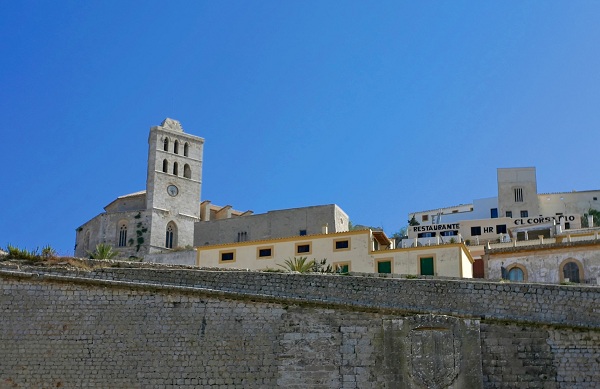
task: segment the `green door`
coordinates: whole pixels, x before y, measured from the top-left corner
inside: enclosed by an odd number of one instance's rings
[[[432,257],[428,257],[426,258],[420,258],[420,274],[423,275],[434,275],[434,262]]]
[[[377,267],[378,273],[391,273],[391,261],[382,261],[377,263]]]

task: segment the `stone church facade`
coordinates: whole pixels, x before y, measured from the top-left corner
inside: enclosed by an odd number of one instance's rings
[[[194,223],[200,221],[200,203],[203,151],[204,139],[184,132],[179,121],[167,118],[160,125],[151,128],[148,140],[149,145],[146,190],[118,197],[104,208],[105,212],[98,215],[76,229],[75,257],[87,257],[99,242],[109,244],[119,252],[119,257],[144,257],[144,255],[193,245]]]

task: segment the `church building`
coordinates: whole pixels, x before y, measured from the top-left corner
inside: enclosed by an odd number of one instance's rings
[[[118,251],[121,258],[133,257],[140,258],[147,254],[182,247],[193,246],[194,223],[200,221],[200,203],[203,151],[204,139],[184,132],[182,126],[177,120],[166,118],[160,126],[151,127],[148,142],[149,146],[146,190],[120,196],[103,208],[105,212],[98,215],[76,229],[75,257],[85,257],[100,243],[109,244]]]

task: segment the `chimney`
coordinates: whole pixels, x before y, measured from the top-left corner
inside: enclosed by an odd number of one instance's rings
[[[322,227],[322,234],[328,234],[328,223],[325,223]]]

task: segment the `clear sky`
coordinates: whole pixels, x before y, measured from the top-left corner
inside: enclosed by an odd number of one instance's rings
[[[168,116],[181,121],[185,131],[205,138],[202,200],[260,213],[270,210],[335,203],[345,210],[355,224],[382,226],[389,235],[405,226],[409,212],[467,203],[477,198],[496,196],[496,167],[536,166],[539,192],[599,189],[600,110],[600,2],[594,1],[181,1],[0,1],[0,113],[3,121],[0,181],[0,246],[11,244],[31,249],[50,244],[62,255],[72,254],[76,229],[118,196],[145,189],[148,130]]]

